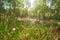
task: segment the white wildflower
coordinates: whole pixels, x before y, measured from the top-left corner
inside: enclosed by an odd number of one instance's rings
[[[14,31],[17,29],[15,28],[11,29]]]

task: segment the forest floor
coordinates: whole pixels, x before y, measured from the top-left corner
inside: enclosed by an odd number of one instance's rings
[[[52,23],[50,22],[57,22],[55,23],[60,24],[60,22],[59,21],[51,20],[42,20],[30,18],[17,18],[17,20],[21,21],[19,20],[28,21],[32,23],[37,23],[35,22],[42,24],[44,23],[42,22],[50,23],[48,22]],[[51,26],[50,31],[52,34],[53,35],[52,38],[56,39],[58,37],[58,33],[55,27],[52,27]],[[48,29],[46,28],[48,31],[49,29],[48,27]],[[53,36],[54,36],[54,37],[53,38]]]
[[[32,23],[37,22],[42,24],[44,22],[57,22],[55,23],[60,24],[60,22],[55,20],[40,20],[36,18],[35,19],[31,18],[22,18],[18,17],[17,20],[21,21],[19,20],[28,21]]]

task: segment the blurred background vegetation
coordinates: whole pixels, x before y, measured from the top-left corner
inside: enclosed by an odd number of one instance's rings
[[[0,0],[0,40],[60,40],[60,3],[59,5],[60,1],[60,0]]]

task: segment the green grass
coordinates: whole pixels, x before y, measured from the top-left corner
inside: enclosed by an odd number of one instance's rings
[[[46,25],[36,24],[38,23],[33,23],[26,21],[19,21],[12,16],[8,19],[9,20],[2,18],[4,19],[1,19],[0,32],[0,40],[50,40],[49,37],[50,33],[49,30],[46,29]],[[12,29],[15,28],[15,30]]]

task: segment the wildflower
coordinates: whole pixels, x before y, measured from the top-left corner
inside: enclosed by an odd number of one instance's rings
[[[11,29],[14,31],[17,29],[15,28]]]

